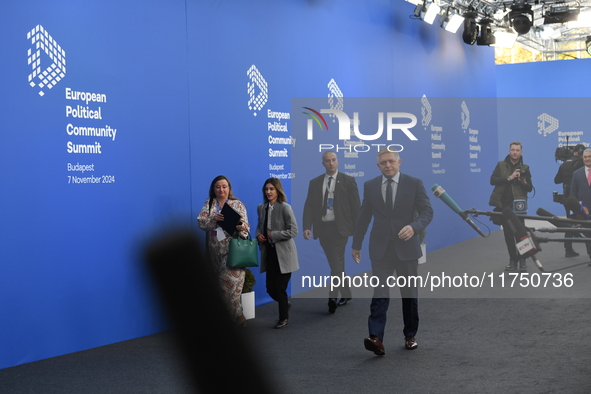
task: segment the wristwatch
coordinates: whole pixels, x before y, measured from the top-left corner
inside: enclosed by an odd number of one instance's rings
[[[511,181],[510,176],[508,176],[507,179],[507,181]]]

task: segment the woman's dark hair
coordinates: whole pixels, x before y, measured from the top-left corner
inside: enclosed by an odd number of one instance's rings
[[[269,178],[264,182],[262,190],[263,194],[263,200],[264,202],[268,202],[268,200],[265,191],[265,186],[270,183],[274,186],[276,190],[278,195],[277,200],[277,202],[282,203],[287,201],[287,200],[281,181],[277,178],[273,177]]]
[[[232,200],[236,200],[237,198],[233,195],[232,191],[232,187],[230,181],[226,176],[220,175],[216,177],[215,177],[211,183],[209,190],[210,206],[213,201],[216,197],[215,192],[215,183],[221,180],[226,180],[228,184],[229,188],[228,199]]]

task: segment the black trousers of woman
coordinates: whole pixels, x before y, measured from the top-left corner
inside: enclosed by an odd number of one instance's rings
[[[278,302],[279,310],[279,320],[288,320],[288,311],[289,307],[287,289],[291,277],[291,273],[281,273],[277,256],[276,249],[268,243],[264,243],[267,250],[266,288],[268,293],[272,299]]]

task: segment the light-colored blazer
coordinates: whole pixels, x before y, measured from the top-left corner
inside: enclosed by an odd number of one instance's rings
[[[293,238],[297,236],[298,232],[298,228],[292,208],[289,204],[276,202],[273,207],[273,211],[271,217],[271,237],[276,249],[281,273],[288,273],[293,272],[299,269],[297,250]],[[268,203],[264,203],[257,206],[258,218],[258,222],[256,230],[256,236],[263,233],[266,237],[267,230],[263,229],[265,213]],[[261,257],[260,272],[263,273],[267,271],[266,249],[263,245],[259,245],[261,252]]]

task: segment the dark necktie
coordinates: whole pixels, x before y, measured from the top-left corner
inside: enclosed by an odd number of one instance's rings
[[[387,179],[386,194],[386,205],[388,212],[391,212],[393,208],[393,191],[392,186],[393,180],[391,179]]]
[[[329,177],[328,182],[327,188],[325,190],[323,200],[323,215],[324,217],[327,213],[327,206],[329,191],[333,177]]]

